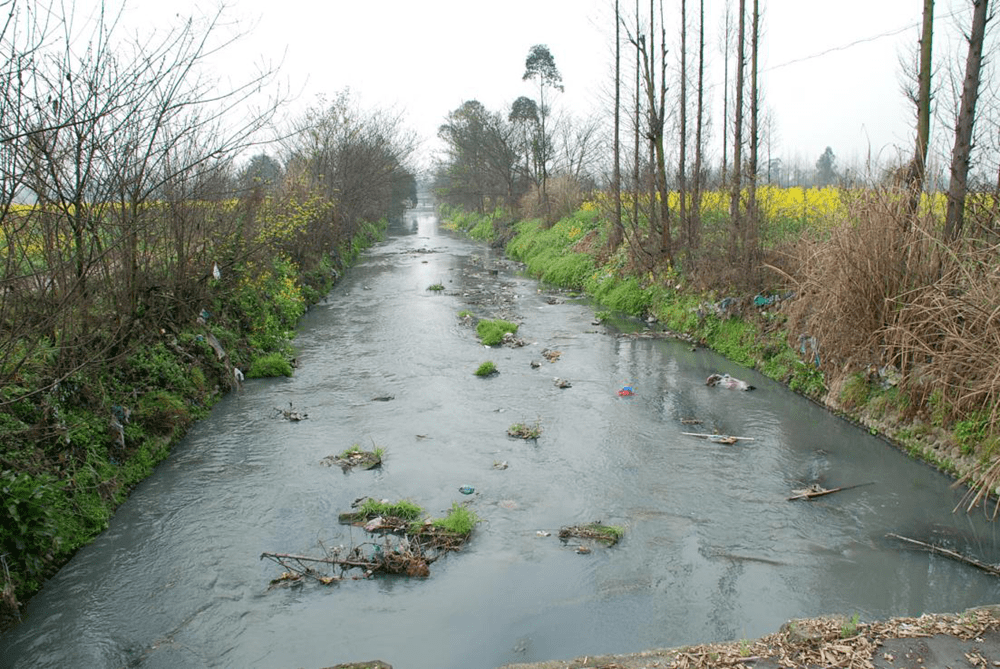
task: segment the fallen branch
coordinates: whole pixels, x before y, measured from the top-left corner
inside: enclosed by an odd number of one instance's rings
[[[910,538],[905,537],[889,532],[886,536],[921,547],[931,552],[938,553],[945,556],[978,568],[994,575],[1000,576],[1000,568],[960,554],[951,550],[947,549]]]
[[[857,484],[829,489],[823,489],[809,490],[802,492],[786,499],[792,501],[802,499],[811,499],[823,496],[837,492],[874,484],[876,482],[866,482],[868,483]]]
[[[716,438],[726,440],[732,439],[738,441],[754,441],[754,438],[730,436],[728,435],[708,434],[704,433],[695,433],[681,432],[682,435],[711,439]]]
[[[273,553],[265,552],[261,554],[260,559],[268,558],[277,562],[287,567],[281,560],[294,560],[298,562],[308,561],[309,562],[316,562],[340,566],[355,567],[368,567],[372,564],[368,561],[361,561],[347,560],[334,557],[319,557],[279,553]]]

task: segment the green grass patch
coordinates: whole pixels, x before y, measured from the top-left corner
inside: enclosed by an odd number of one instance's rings
[[[793,372],[792,376],[789,380],[789,388],[794,391],[814,399],[822,396],[826,389],[824,377],[822,371],[811,365],[798,361],[798,364]]]
[[[593,274],[585,280],[584,286],[587,292],[600,304],[613,310],[622,312],[635,316],[641,316],[652,305],[652,297],[650,293],[642,288],[637,278],[633,277],[620,278],[610,272]]]
[[[293,375],[293,369],[291,364],[282,352],[275,352],[254,358],[246,375],[247,378],[266,378],[282,376],[289,377]]]
[[[839,400],[843,407],[847,409],[856,409],[866,405],[871,395],[872,388],[866,375],[862,372],[858,372],[850,375],[844,384],[840,394]]]
[[[477,369],[474,373],[476,376],[485,377],[498,373],[498,370],[494,362],[490,361],[484,361]]]
[[[474,528],[481,520],[475,513],[467,507],[457,503],[453,503],[450,512],[443,518],[432,520],[431,524],[446,531],[461,535],[466,535],[472,532]]]
[[[516,423],[511,425],[507,430],[508,436],[529,440],[535,440],[541,435],[542,431],[539,420],[531,424],[523,423]]]
[[[990,433],[990,423],[989,414],[984,411],[969,413],[964,419],[955,422],[953,432],[957,443],[964,455],[973,455],[985,441]]]
[[[368,517],[383,516],[390,516],[409,521],[413,521],[417,520],[423,516],[424,510],[419,506],[409,501],[405,500],[392,503],[367,498],[362,504],[359,509],[358,514]]]
[[[518,325],[512,322],[501,319],[490,320],[485,319],[478,322],[476,328],[477,334],[482,343],[486,346],[494,346],[501,343],[504,335],[508,333],[516,333],[518,329]]]

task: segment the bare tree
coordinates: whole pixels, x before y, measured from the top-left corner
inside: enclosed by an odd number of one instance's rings
[[[19,229],[23,235],[7,249],[21,249],[6,262],[0,311],[5,323],[17,323],[0,338],[0,362],[5,374],[13,373],[43,345],[58,353],[52,383],[101,360],[150,328],[140,327],[170,310],[172,319],[183,318],[208,270],[203,266],[189,273],[191,258],[222,237],[184,216],[176,208],[150,205],[153,199],[163,203],[186,182],[201,180],[255,140],[277,108],[274,100],[253,112],[247,104],[274,74],[268,71],[250,78],[245,85],[227,89],[204,77],[206,59],[231,41],[213,42],[221,14],[186,23],[138,42],[116,39],[117,17],[99,14],[92,24],[89,39],[73,28],[58,6],[43,14],[48,24],[32,23],[40,14],[30,12],[19,21],[26,33],[5,35],[3,47],[9,53],[0,100],[4,144],[5,198],[34,203],[34,208],[3,212],[5,231]]]
[[[614,117],[613,140],[613,165],[612,180],[613,202],[612,225],[608,242],[609,248],[614,251],[623,241],[624,234],[622,222],[621,171],[621,38],[620,34],[621,26],[621,21],[619,0],[615,0],[615,9],[614,13],[615,25],[614,85]]]
[[[686,0],[681,0],[681,57],[679,106],[680,104],[678,181],[679,191],[679,218],[681,229],[687,238],[689,235],[689,228],[687,204],[687,164],[686,159],[687,139],[687,7]],[[686,243],[690,244],[689,238]]]
[[[697,248],[699,244],[701,225],[701,204],[703,185],[702,179],[704,143],[703,135],[704,113],[704,72],[705,68],[704,59],[704,0],[699,0],[698,73],[696,112],[694,179],[692,195],[691,211],[689,215],[687,239],[689,249]]]
[[[968,184],[976,106],[979,94],[980,76],[983,63],[983,47],[987,22],[993,17],[988,10],[988,0],[972,0],[973,14],[971,30],[968,36],[968,51],[959,112],[956,124],[955,138],[952,153],[944,235],[946,240],[953,241],[962,233],[965,199],[969,189]]]
[[[741,209],[743,128],[744,121],[743,114],[745,55],[745,38],[746,34],[745,23],[745,0],[739,0],[739,8],[737,50],[736,56],[737,68],[734,94],[735,108],[733,127],[733,173],[730,188],[731,252],[734,262],[738,253],[738,243],[742,235],[742,213]]]
[[[747,171],[748,182],[747,207],[747,214],[743,231],[743,249],[749,271],[754,264],[760,224],[757,200],[757,186],[759,167],[759,152],[760,134],[759,111],[760,102],[759,83],[759,49],[760,23],[759,0],[753,0],[752,15],[751,40],[750,132],[749,143],[749,155]]]
[[[729,128],[729,96],[730,92],[729,85],[729,66],[731,55],[730,51],[733,27],[732,26],[732,13],[731,0],[726,0],[723,28],[723,42],[722,46],[723,60],[723,129],[721,183],[724,188],[728,183],[728,144],[725,138]]]
[[[932,94],[932,48],[934,0],[924,0],[922,27],[919,42],[919,65],[917,71],[917,91],[907,90],[907,95],[914,104],[916,111],[916,136],[914,154],[909,165],[906,176],[906,184],[909,191],[907,214],[903,219],[904,226],[909,227],[916,212],[924,185],[929,144]]]
[[[668,260],[672,260],[673,250],[668,191],[664,134],[666,114],[666,76],[667,64],[666,33],[663,23],[662,2],[660,6],[659,46],[655,37],[656,31],[655,1],[650,0],[649,39],[638,34],[630,39],[636,47],[641,67],[642,86],[646,100],[646,135],[649,143],[650,163],[650,189],[649,234],[651,242],[659,245],[659,250]],[[640,20],[637,13],[637,27]]]

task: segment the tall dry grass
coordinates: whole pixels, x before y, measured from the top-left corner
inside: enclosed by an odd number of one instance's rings
[[[970,237],[948,246],[941,241],[940,219],[929,212],[914,221],[906,218],[903,199],[897,192],[873,190],[849,203],[846,215],[822,238],[805,238],[796,244],[786,271],[799,295],[788,311],[791,336],[816,337],[822,366],[830,379],[874,366],[894,365],[901,373],[900,390],[908,394],[912,411],[926,410],[932,394],[938,418],[949,424],[975,416],[982,428],[983,441],[972,446],[980,463],[960,481],[971,484],[965,503],[971,508],[981,502],[1000,485],[1000,454],[989,447],[1000,440],[1000,243]]]
[[[791,334],[815,337],[822,351],[821,363],[825,371],[835,373],[844,368],[888,363],[891,355],[886,347],[884,328],[892,321],[897,300],[914,288],[925,284],[933,273],[934,237],[930,231],[935,225],[933,218],[924,218],[909,226],[900,224],[905,214],[903,199],[890,192],[872,190],[847,202],[842,218],[821,235],[803,236],[790,251],[786,270],[797,292],[797,298],[788,312]]]
[[[548,180],[546,189],[547,201],[542,198],[539,187],[533,185],[521,198],[518,203],[518,212],[521,220],[534,219],[544,219],[547,225],[551,225],[558,221],[575,213],[582,205],[586,195],[579,180],[571,175],[560,175]]]

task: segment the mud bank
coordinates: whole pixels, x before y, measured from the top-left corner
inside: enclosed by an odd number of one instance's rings
[[[580,657],[575,659],[504,665],[501,669],[690,669],[716,667],[753,667],[757,669],[777,669],[781,667],[857,667],[886,669],[894,667],[995,667],[1000,659],[1000,605],[972,608],[960,614],[931,614],[866,623],[841,617],[829,617],[788,621],[778,632],[753,640],[741,640],[724,643],[651,650],[633,654]]]

